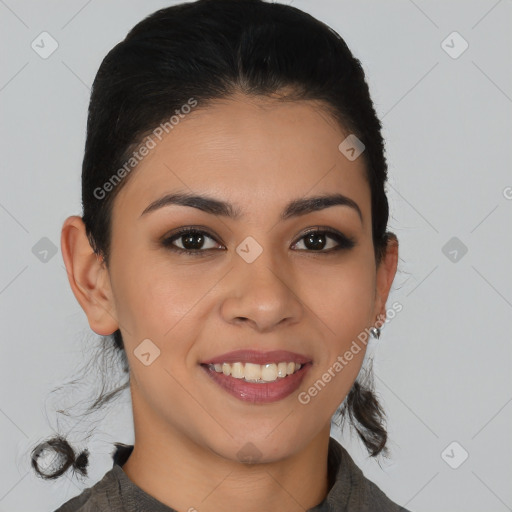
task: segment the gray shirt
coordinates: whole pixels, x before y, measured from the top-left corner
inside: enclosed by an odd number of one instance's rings
[[[329,491],[325,499],[321,503],[305,512],[411,512],[391,501],[375,484],[366,478],[348,453],[336,440],[331,437],[329,442],[328,463]],[[144,491],[129,479],[122,468],[133,450],[133,445],[127,445],[120,443],[115,443],[117,448],[113,454],[113,468],[107,472],[101,480],[91,487],[85,489],[79,496],[72,498],[54,512],[177,512]]]

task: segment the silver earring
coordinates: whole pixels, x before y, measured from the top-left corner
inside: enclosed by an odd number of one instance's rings
[[[374,327],[374,326],[369,329],[370,331],[370,333],[374,338],[379,339],[380,337],[381,332],[380,328]]]

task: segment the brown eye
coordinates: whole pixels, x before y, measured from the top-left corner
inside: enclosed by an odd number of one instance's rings
[[[336,231],[329,229],[315,229],[303,235],[295,245],[304,239],[304,245],[309,252],[329,253],[343,249],[349,249],[355,246],[355,241]],[[325,249],[329,239],[333,240],[337,245],[330,247],[326,250]]]
[[[206,241],[208,240],[216,240],[205,231],[194,229],[186,228],[181,230],[177,233],[171,236],[166,238],[162,241],[162,245],[167,248],[176,252],[197,255],[213,248],[214,247],[205,247],[205,244],[208,245]],[[176,246],[174,241],[179,241],[183,247]]]

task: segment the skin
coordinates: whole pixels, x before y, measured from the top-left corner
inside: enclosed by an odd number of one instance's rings
[[[179,511],[196,510],[203,512],[235,509],[242,511],[302,511],[321,503],[328,491],[327,459],[331,417],[350,389],[360,369],[366,350],[361,350],[306,406],[297,401],[297,394],[308,389],[346,351],[361,332],[385,318],[386,302],[397,268],[398,243],[395,237],[388,244],[386,255],[377,269],[372,239],[370,189],[364,175],[363,157],[350,162],[337,148],[347,134],[317,103],[303,101],[280,103],[271,98],[251,98],[238,94],[187,115],[134,170],[114,202],[109,268],[91,251],[81,216],[68,217],[62,228],[61,247],[71,287],[94,332],[107,336],[120,327],[129,359],[136,448],[122,469],[134,483],[161,502]],[[309,356],[313,363],[298,391],[277,402],[263,405],[240,401],[212,382],[198,363],[240,347],[267,350],[284,349]],[[171,205],[140,217],[143,210],[154,200],[173,191],[203,193],[234,204],[245,213],[241,220],[232,220],[184,206]],[[335,206],[284,221],[278,219],[285,204],[294,199],[336,191],[353,199],[362,211],[362,222],[354,208]],[[158,241],[179,227],[197,225],[210,232],[202,247],[205,257],[174,253]],[[356,240],[355,247],[327,254],[338,243],[331,238],[317,251],[306,246],[304,234],[316,225],[333,228]],[[248,263],[234,251],[247,236],[253,237],[264,250],[254,262]],[[143,365],[133,352],[148,337],[161,353],[149,366]],[[257,464],[243,464],[236,454],[249,443],[256,447],[260,457]],[[182,236],[173,243],[180,248],[186,243]]]

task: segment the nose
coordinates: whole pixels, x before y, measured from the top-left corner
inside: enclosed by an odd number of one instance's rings
[[[259,332],[268,332],[282,325],[298,323],[304,314],[304,304],[293,286],[295,280],[291,266],[281,263],[268,251],[263,250],[259,257],[253,263],[248,263],[241,258],[235,260],[234,267],[229,274],[226,294],[221,307],[221,313],[226,323],[247,324]]]

